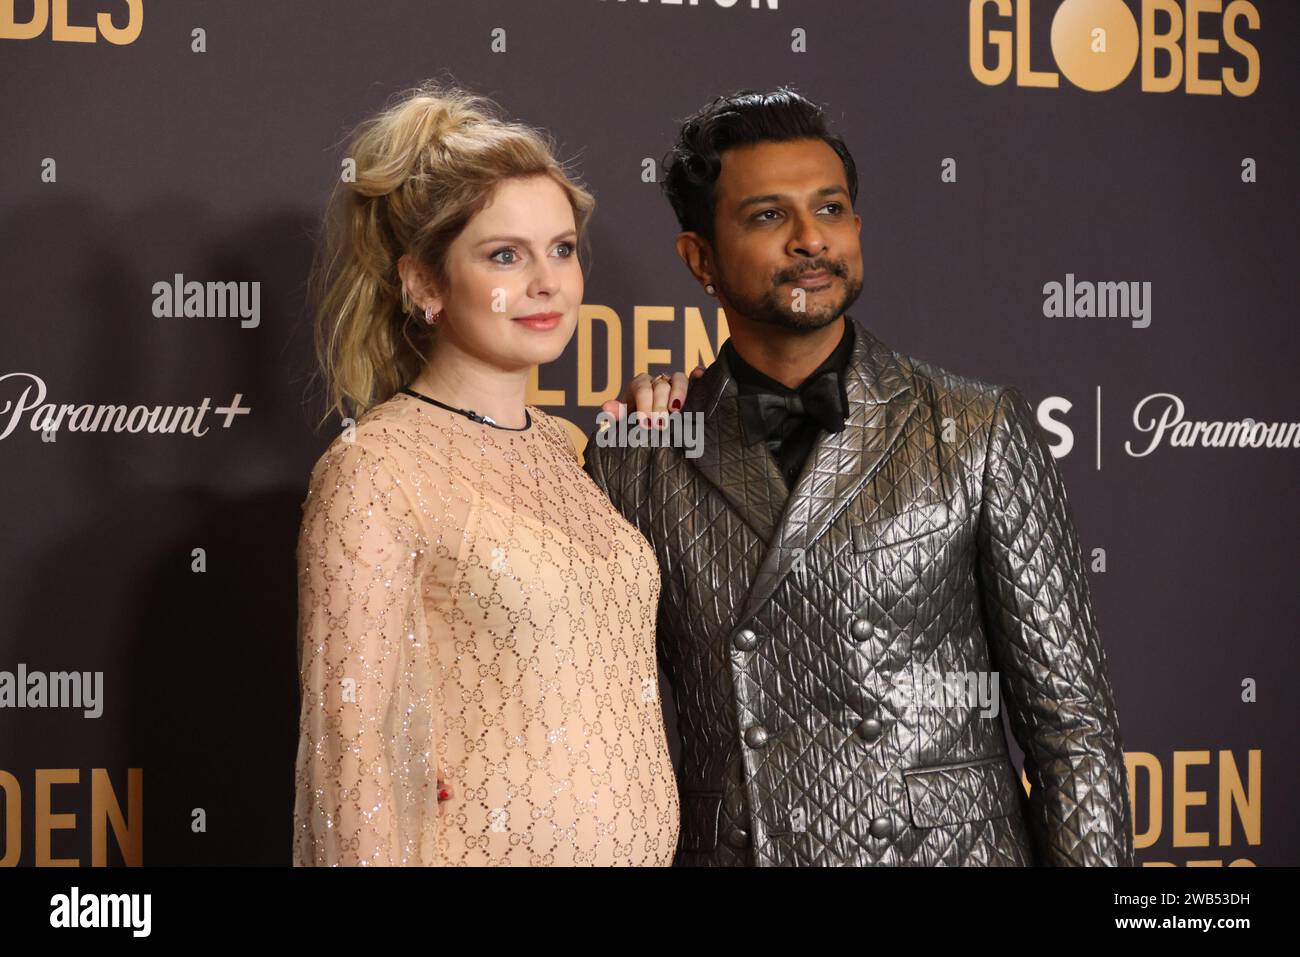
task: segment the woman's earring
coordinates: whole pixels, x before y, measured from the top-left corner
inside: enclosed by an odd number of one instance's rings
[[[715,286],[711,283],[707,283],[704,288],[707,294],[712,295],[715,293]]]
[[[431,306],[426,306],[424,314],[425,321],[431,325],[435,325],[442,316],[441,310],[435,317]]]

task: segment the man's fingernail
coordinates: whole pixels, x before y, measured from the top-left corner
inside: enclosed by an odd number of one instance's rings
[[[682,403],[680,399],[674,399],[671,404],[671,407],[674,411],[680,408]]]

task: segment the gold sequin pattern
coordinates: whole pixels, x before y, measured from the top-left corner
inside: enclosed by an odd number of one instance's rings
[[[296,765],[293,858],[295,865],[668,865],[675,856],[680,805],[663,724],[654,649],[660,572],[652,549],[584,473],[561,425],[531,405],[532,427],[518,431],[491,427],[400,393],[361,416],[353,434],[337,437],[312,469],[298,542],[298,623],[301,718]],[[454,793],[439,811],[437,779],[440,768]]]

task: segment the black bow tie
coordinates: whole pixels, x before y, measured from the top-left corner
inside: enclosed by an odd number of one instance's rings
[[[784,438],[787,425],[792,417],[809,417],[829,432],[842,431],[847,411],[843,407],[839,373],[829,370],[805,381],[794,394],[779,394],[769,391],[745,392],[738,397],[742,426],[749,444],[772,437]]]

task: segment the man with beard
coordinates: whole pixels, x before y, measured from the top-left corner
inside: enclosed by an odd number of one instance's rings
[[[682,227],[676,250],[695,277],[722,304],[731,334],[715,361],[687,390],[685,377],[634,380],[625,394],[640,408],[670,408],[704,416],[702,455],[692,458],[665,444],[587,445],[586,470],[655,548],[663,580],[658,621],[659,656],[672,688],[682,746],[678,776],[684,814],[676,863],[691,865],[1132,865],[1131,813],[1115,704],[1062,481],[1023,395],[895,353],[847,315],[863,283],[856,165],[815,104],[785,88],[721,97],[687,120],[665,162],[665,190]],[[1021,788],[997,707],[998,692],[1024,756],[1030,795]]]

